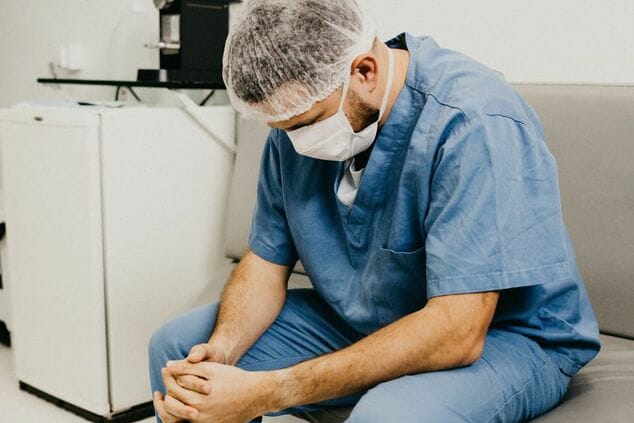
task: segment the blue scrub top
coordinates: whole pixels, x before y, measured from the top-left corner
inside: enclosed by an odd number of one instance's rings
[[[292,266],[300,259],[316,291],[352,326],[365,335],[425,306],[428,298],[452,294],[502,290],[492,326],[523,334],[539,342],[565,373],[572,375],[599,351],[598,326],[578,271],[572,245],[562,219],[556,164],[545,143],[543,129],[535,113],[504,79],[492,70],[459,53],[439,47],[431,37],[418,38],[404,32],[387,43],[390,47],[410,50],[410,62],[405,83],[373,147],[354,203],[349,208],[338,200],[336,192],[342,176],[343,163],[309,158],[296,153],[284,130],[272,130],[263,151],[256,204],[248,243],[253,252],[269,262]]]

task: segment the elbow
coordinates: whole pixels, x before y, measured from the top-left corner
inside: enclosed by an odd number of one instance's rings
[[[475,363],[481,358],[484,348],[486,336],[481,336],[476,339],[465,343],[462,349],[462,353],[460,359],[459,366],[468,366]]]

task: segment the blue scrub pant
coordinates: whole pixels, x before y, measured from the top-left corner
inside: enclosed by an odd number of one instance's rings
[[[302,405],[266,415],[268,416],[355,405],[346,423],[419,422],[519,422],[538,416],[555,406],[566,392],[570,377],[562,373],[537,343],[523,336],[506,331],[490,328],[481,358],[470,366],[441,371],[406,375],[380,383],[368,390],[318,403]],[[361,334],[346,324],[313,289],[289,289],[286,301],[279,315],[274,322],[245,354],[236,365],[244,370],[267,370],[283,368],[347,346],[362,338]],[[191,347],[208,340],[214,326],[218,304],[213,303],[192,310],[171,320],[154,334],[149,345],[150,375],[152,390],[166,391],[159,371],[167,361],[186,357]]]

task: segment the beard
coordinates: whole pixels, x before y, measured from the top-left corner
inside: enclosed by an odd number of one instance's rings
[[[359,132],[378,120],[379,116],[379,109],[368,104],[355,93],[351,91],[348,93],[352,112],[348,117],[351,126],[355,132]]]

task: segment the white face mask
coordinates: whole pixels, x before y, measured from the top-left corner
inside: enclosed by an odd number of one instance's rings
[[[379,116],[377,120],[359,132],[355,133],[343,111],[343,106],[350,83],[350,75],[348,74],[344,83],[341,100],[337,113],[327,119],[287,132],[290,139],[295,149],[299,154],[317,159],[337,161],[344,161],[367,149],[373,142],[377,134],[379,121],[383,115],[391,89],[394,73],[394,62],[392,50],[388,48],[388,55],[389,67],[385,90],[379,112]]]

